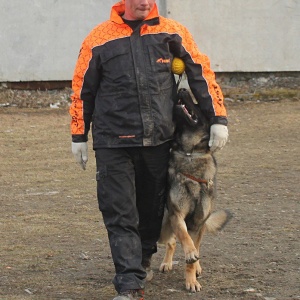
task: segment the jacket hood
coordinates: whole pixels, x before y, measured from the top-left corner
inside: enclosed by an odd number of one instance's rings
[[[122,15],[124,14],[125,10],[125,1],[123,0],[119,1],[119,2],[112,6],[110,18],[110,20],[114,22],[119,24],[123,24]],[[148,16],[144,19],[147,20],[148,20],[159,17],[159,15],[157,5],[155,2],[154,5]]]

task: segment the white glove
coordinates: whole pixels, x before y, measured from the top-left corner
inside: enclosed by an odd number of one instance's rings
[[[88,146],[86,142],[82,142],[76,143],[72,142],[72,152],[74,156],[76,161],[80,164],[83,170],[87,169],[86,168],[86,164],[88,160]]]
[[[211,151],[214,152],[222,149],[225,145],[227,141],[228,137],[228,130],[227,126],[220,124],[213,124],[211,127],[210,131],[210,135],[209,146]]]

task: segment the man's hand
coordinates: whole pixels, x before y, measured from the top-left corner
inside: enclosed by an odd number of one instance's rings
[[[72,142],[72,152],[74,155],[75,159],[81,166],[84,171],[86,168],[86,164],[88,160],[88,146],[86,142],[82,142],[76,143]]]
[[[209,146],[211,151],[214,152],[222,149],[225,145],[227,141],[228,137],[228,131],[227,126],[220,124],[213,124],[211,127],[210,131],[210,135]]]

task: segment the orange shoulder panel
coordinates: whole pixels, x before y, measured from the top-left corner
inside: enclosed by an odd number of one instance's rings
[[[217,83],[215,78],[215,74],[210,66],[210,61],[207,55],[201,53],[196,44],[192,36],[188,30],[185,29],[183,39],[183,46],[190,55],[193,60],[196,64],[200,64],[202,67],[202,75],[206,81],[208,87],[208,91],[211,96],[216,117],[217,116],[222,116],[226,117],[227,115],[226,109],[224,103],[224,99],[223,94],[220,87]]]
[[[160,17],[160,24],[157,26],[151,26],[143,27],[143,34],[148,34],[161,32],[165,32],[171,34],[175,34],[179,35],[182,39],[182,45],[189,54],[194,63],[202,65],[203,74],[202,75],[206,81],[208,88],[209,93],[211,96],[213,103],[212,102],[216,116],[227,116],[226,109],[224,105],[224,100],[222,92],[219,86],[216,82],[214,73],[210,67],[210,60],[205,54],[201,53],[196,44],[190,32],[182,25],[176,21],[171,19]]]
[[[130,35],[132,31],[129,27],[124,24],[124,26],[117,25],[117,30],[114,23],[110,21],[106,21],[93,29],[87,37],[82,44],[78,59],[76,65],[73,77],[72,84],[73,95],[71,96],[72,102],[70,109],[70,114],[72,118],[71,125],[71,133],[74,135],[80,134],[84,134],[84,130],[83,107],[83,101],[81,98],[81,92],[84,82],[84,77],[89,67],[89,64],[92,58],[92,51],[94,47],[100,46],[106,43],[106,42],[125,37]]]

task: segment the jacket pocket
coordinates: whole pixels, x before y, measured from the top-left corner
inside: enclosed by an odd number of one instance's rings
[[[162,44],[152,44],[148,45],[148,49],[152,68],[153,71],[158,72],[171,72],[171,66],[172,56],[169,50],[169,46],[165,43],[160,43]]]
[[[150,59],[151,64],[151,68],[155,79],[160,87],[161,88],[167,88],[171,86],[173,82],[172,80],[171,65],[171,64],[173,57],[169,50],[169,45],[165,43],[160,43],[156,44],[152,44],[148,45],[148,51]]]
[[[133,73],[133,67],[130,49],[130,47],[126,47],[126,45],[119,44],[119,45],[115,44],[117,45],[103,46],[100,52],[100,56],[102,75],[107,79],[114,81],[120,80],[123,77],[131,78]]]

